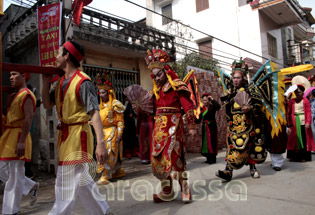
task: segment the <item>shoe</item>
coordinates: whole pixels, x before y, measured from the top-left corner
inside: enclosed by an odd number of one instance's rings
[[[231,181],[232,177],[232,172],[224,170],[225,171],[217,170],[215,174],[216,176],[223,179],[227,181]]]
[[[132,158],[130,153],[126,153],[125,156],[126,158],[131,159]]]
[[[148,164],[150,164],[150,160],[141,160],[141,163],[145,165]]]
[[[36,203],[37,199],[37,194],[39,187],[39,183],[37,183],[33,186],[35,187],[30,191],[30,203],[29,201],[30,206],[32,206]]]
[[[112,178],[120,178],[126,176],[126,173],[124,169],[122,168],[124,167],[120,167],[113,175],[112,173]]]
[[[101,178],[95,183],[98,185],[107,185],[109,183],[109,179],[108,179],[107,175],[105,176],[101,176]]]
[[[260,178],[260,175],[255,166],[250,166],[250,174],[252,177],[252,178],[256,179]]]
[[[139,149],[137,148],[133,148],[132,151],[132,157],[140,157]]]
[[[189,186],[188,181],[187,179],[180,179],[179,181],[181,189],[181,193],[182,201],[184,204],[189,203],[192,201],[191,195],[191,191]]]
[[[162,191],[158,194],[153,194],[153,199],[154,203],[158,203],[169,202],[174,200],[174,193],[173,188],[172,190],[168,192]]]
[[[153,195],[153,199],[154,203],[160,203],[173,201],[175,197],[174,198],[173,182],[171,178],[169,178],[162,181],[161,180],[161,185],[162,191],[160,193],[156,194]]]
[[[108,211],[103,215],[113,215],[113,214],[110,210],[106,210]]]
[[[281,171],[281,168],[279,167],[274,167],[272,168],[276,171]]]

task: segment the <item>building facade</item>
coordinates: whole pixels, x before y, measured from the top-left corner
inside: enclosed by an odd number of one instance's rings
[[[96,78],[97,74],[105,72],[110,73],[111,77],[111,81],[115,90],[117,99],[123,101],[123,91],[125,87],[134,84],[139,84],[148,90],[152,90],[152,83],[148,69],[144,59],[145,58],[147,49],[158,48],[164,49],[169,53],[175,53],[174,38],[165,32],[149,27],[143,21],[133,22],[106,13],[97,9],[84,7],[79,26],[76,26],[71,22],[69,26],[69,15],[71,11],[71,0],[65,0],[63,3],[63,18],[62,35],[65,35],[61,42],[63,42],[69,39],[73,39],[79,42],[84,46],[85,52],[85,57],[82,63],[81,69],[89,75],[92,79]],[[26,64],[31,65],[39,65],[38,39],[36,13],[36,8],[48,4],[59,1],[53,1],[39,0],[32,7],[21,10],[21,14],[17,14],[11,9],[16,6],[12,5],[5,12],[5,16],[11,16],[12,20],[3,30],[2,35],[6,45],[3,49],[5,62]],[[56,112],[55,110],[46,110],[41,106],[37,111],[38,117],[34,117],[34,122],[37,142],[35,141],[33,145],[33,155],[32,162],[39,165],[52,172],[57,170],[58,157],[56,152],[57,136],[57,132],[56,127],[58,123]],[[41,96],[41,79],[40,75],[32,75],[32,84],[37,90],[39,99]]]

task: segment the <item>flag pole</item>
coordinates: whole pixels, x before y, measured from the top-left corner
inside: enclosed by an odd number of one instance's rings
[[[70,20],[64,35],[64,42],[66,42],[66,36],[68,31],[71,24],[71,22],[73,18],[73,11],[75,11],[78,1],[76,1],[74,7],[71,12],[70,15]]]
[[[0,31],[0,74],[1,72],[0,77],[0,104],[1,112],[0,125],[1,123],[0,130],[0,135],[2,135],[3,131],[3,110],[2,95],[2,91],[3,93],[2,88],[2,35]],[[2,3],[3,3],[2,0],[0,0],[1,2],[0,2],[1,4],[0,5],[1,9],[0,14],[2,11]],[[0,16],[2,15],[1,13]]]

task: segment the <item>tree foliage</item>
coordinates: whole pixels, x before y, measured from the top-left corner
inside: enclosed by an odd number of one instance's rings
[[[187,54],[183,59],[177,61],[170,64],[172,67],[174,69],[181,79],[187,74],[187,65],[200,68],[205,70],[212,71],[216,71],[216,69],[218,62],[211,57],[199,54],[200,53],[189,53],[191,54]]]

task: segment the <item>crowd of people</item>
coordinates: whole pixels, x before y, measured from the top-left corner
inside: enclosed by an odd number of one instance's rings
[[[226,112],[227,120],[225,169],[216,171],[216,176],[228,181],[232,180],[233,171],[248,165],[251,177],[256,179],[261,177],[255,165],[264,162],[269,151],[272,162],[272,166],[275,171],[280,171],[284,160],[283,153],[287,152],[288,160],[300,162],[311,161],[311,151],[315,151],[314,135],[315,131],[315,89],[305,94],[305,85],[297,84],[294,92],[290,93],[284,101],[286,108],[286,121],[276,136],[271,135],[272,128],[262,112],[262,103],[256,91],[248,87],[247,77],[248,67],[241,61],[232,63],[231,89],[221,97],[221,102],[215,100],[209,91],[201,96],[203,106],[199,117],[194,114],[195,105],[191,99],[191,92],[185,83],[179,79],[176,73],[168,64],[169,55],[158,48],[147,52],[146,59],[153,83],[152,100],[154,109],[152,114],[142,109],[140,104],[136,104],[126,98],[124,103],[117,100],[108,73],[99,74],[95,81],[79,69],[84,53],[83,47],[75,41],[68,41],[59,48],[56,58],[57,67],[63,70],[64,74],[51,89],[51,76],[42,75],[42,104],[46,110],[56,106],[59,123],[58,144],[59,161],[55,186],[55,202],[49,215],[71,214],[77,199],[81,200],[89,214],[111,214],[108,203],[94,186],[108,184],[111,179],[123,177],[127,174],[123,167],[123,156],[129,159],[133,156],[139,156],[142,164],[151,164],[153,175],[161,181],[161,192],[153,195],[154,203],[168,202],[174,200],[173,180],[178,180],[181,190],[182,201],[186,203],[191,201],[191,193],[186,170],[185,127],[187,127],[189,135],[197,135],[194,126],[197,122],[202,124],[202,140],[200,144],[201,155],[205,157],[208,164],[215,164],[218,151],[218,130],[216,120],[216,112],[224,107]],[[2,214],[19,214],[22,195],[30,195],[32,206],[36,201],[39,184],[25,176],[24,163],[31,160],[32,143],[30,133],[33,115],[36,107],[36,99],[32,91],[28,89],[26,84],[30,74],[14,71],[10,71],[10,82],[15,91],[9,98],[6,118],[5,131],[0,138],[0,180],[5,182],[4,196],[2,206]],[[97,161],[97,172],[102,175],[96,183],[86,172],[95,157]],[[84,185],[80,180],[84,177]],[[186,126],[183,119],[184,114]]]

